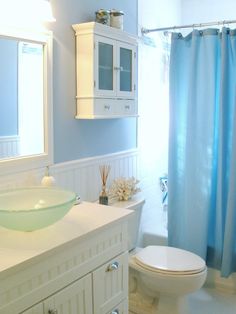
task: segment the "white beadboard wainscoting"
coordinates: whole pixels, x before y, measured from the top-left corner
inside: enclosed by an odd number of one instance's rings
[[[18,135],[15,135],[11,136],[0,136],[0,158],[14,157],[15,156],[19,155],[19,137]]]
[[[118,177],[131,177],[133,176],[137,178],[138,168],[138,149],[133,149],[127,151],[81,159],[57,164],[50,166],[50,174],[54,176],[56,180],[56,185],[63,188],[75,191],[80,196],[82,200],[93,201],[98,199],[101,186],[101,182],[99,169],[99,165],[107,164],[111,166],[111,169],[108,180],[108,184],[114,179]],[[13,175],[0,176],[0,188],[5,189],[15,187],[22,187],[35,185],[39,185],[46,169],[39,168],[31,171],[16,173]]]
[[[94,201],[98,199],[101,188],[101,181],[99,169],[99,165],[111,165],[111,170],[108,179],[108,185],[113,180],[118,177],[130,177],[132,176],[137,177],[138,161],[138,151],[136,150],[132,150],[106,155],[93,157],[54,165],[51,169],[51,173],[55,178],[58,185],[67,189],[71,189],[80,195],[81,199],[84,200]]]

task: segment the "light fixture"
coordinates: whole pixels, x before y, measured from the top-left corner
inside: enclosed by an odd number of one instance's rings
[[[14,26],[26,26],[30,27],[37,26],[45,22],[51,22],[55,21],[52,11],[50,3],[48,0],[0,0],[0,23],[2,24]]]

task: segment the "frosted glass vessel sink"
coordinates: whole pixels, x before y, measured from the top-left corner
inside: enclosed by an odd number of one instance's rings
[[[31,231],[49,226],[59,220],[71,209],[75,202],[76,198],[76,194],[73,192],[60,189],[43,187],[29,187],[29,188],[0,191],[0,225],[10,229],[25,231]]]

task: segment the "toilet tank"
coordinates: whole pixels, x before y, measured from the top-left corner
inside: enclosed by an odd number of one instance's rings
[[[129,217],[128,220],[128,249],[129,251],[135,248],[137,245],[138,238],[140,226],[141,216],[143,206],[145,202],[145,200],[139,196],[139,198],[136,194],[131,200],[125,201],[118,201],[111,204],[108,204],[111,206],[125,208],[129,209],[134,210],[134,214]]]

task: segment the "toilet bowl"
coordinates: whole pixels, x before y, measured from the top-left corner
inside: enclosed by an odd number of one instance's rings
[[[152,299],[151,302],[155,305],[153,309],[153,313],[168,314],[185,314],[189,313],[186,297],[187,294],[194,292],[201,288],[206,280],[207,270],[205,263],[200,257],[190,252],[171,247],[159,246],[149,246],[140,250],[135,254],[130,256],[129,266],[130,268],[130,281],[135,280],[136,284],[130,290],[130,297],[134,299],[133,293],[137,299],[139,294],[145,295]]]
[[[130,313],[139,314],[185,314],[189,313],[186,297],[189,293],[193,293],[202,287],[206,279],[207,273],[207,268],[204,260],[197,255],[182,249],[164,246],[148,246],[144,248],[136,248],[138,234],[140,222],[141,213],[145,200],[136,198],[133,200],[123,202],[123,201],[112,204],[114,206],[128,208],[134,210],[134,215],[132,215],[128,222],[129,248],[130,253],[129,264],[129,309]]]

